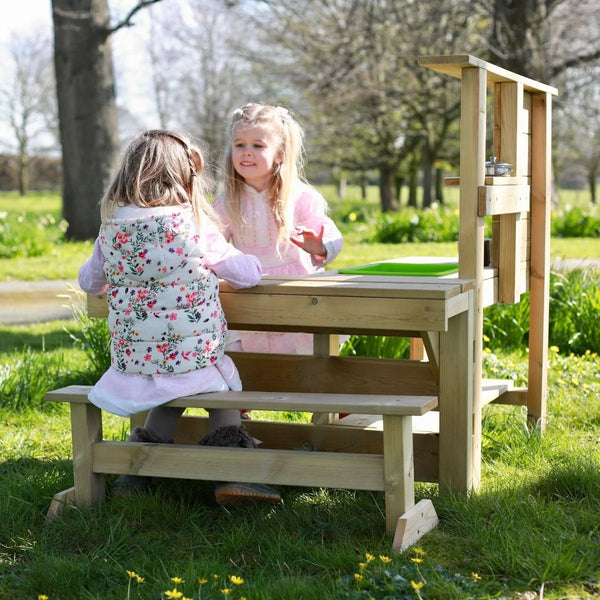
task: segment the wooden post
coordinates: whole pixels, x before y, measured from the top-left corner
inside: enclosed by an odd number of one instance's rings
[[[78,506],[88,507],[98,503],[104,498],[105,491],[104,476],[93,472],[92,453],[92,444],[103,440],[101,412],[96,406],[86,403],[71,403],[71,429],[72,435],[75,502]]]
[[[549,301],[550,225],[551,175],[551,108],[552,98],[550,93],[534,93],[532,101],[532,158],[531,195],[531,255],[530,278],[530,320],[529,343],[529,376],[527,401],[529,422],[531,426],[539,425],[544,431],[546,424]]]
[[[472,391],[472,434],[473,446],[471,455],[473,478],[469,481],[462,481],[464,485],[478,489],[480,484],[481,441],[481,397],[482,375],[483,325],[483,278],[484,256],[484,219],[478,215],[478,191],[485,181],[485,172],[486,110],[487,96],[486,92],[487,74],[485,68],[462,68],[461,105],[460,180],[459,278],[475,280],[475,291],[472,334],[472,340],[459,342],[472,347],[473,372]],[[440,381],[444,381],[444,376],[440,371]],[[440,448],[440,462],[444,451]],[[440,473],[444,472],[440,463]]]

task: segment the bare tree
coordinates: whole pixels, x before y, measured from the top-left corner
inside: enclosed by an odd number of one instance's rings
[[[132,20],[137,11],[160,0],[139,0],[126,16],[117,25],[111,25],[108,0],[52,0],[54,35],[54,54],[63,172],[63,215],[68,223],[67,235],[74,239],[88,239],[96,236],[100,222],[97,204],[117,166],[119,149],[115,87],[110,40],[112,34],[122,28],[133,24]]]
[[[10,74],[4,81],[0,89],[1,104],[0,117],[9,127],[14,137],[18,162],[18,186],[20,195],[26,195],[29,189],[29,159],[33,150],[42,150],[56,145],[57,141],[54,135],[56,131],[56,121],[55,94],[51,52],[47,36],[41,31],[33,31],[26,34],[16,34],[12,36],[10,44],[10,64],[6,66],[5,73]]]
[[[243,22],[238,9],[213,0],[188,0],[184,3],[171,2],[153,17],[150,49],[156,102],[162,125],[183,128],[202,140],[206,146],[211,166],[219,162],[225,146],[226,121],[229,113],[235,108],[250,101],[257,101],[258,78],[251,75],[251,68],[244,55],[240,53],[239,39],[248,40],[252,26],[250,22]]]

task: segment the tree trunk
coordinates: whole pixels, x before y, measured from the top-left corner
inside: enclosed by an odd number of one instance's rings
[[[443,172],[442,168],[435,166],[435,197],[436,201],[440,204],[444,204],[444,193]]]
[[[60,137],[62,148],[63,186],[63,216],[68,223],[67,236],[72,239],[82,240],[93,238],[97,235],[100,222],[100,216],[98,204],[117,167],[119,155],[119,147],[113,66],[110,44],[110,16],[107,0],[52,0],[54,32],[54,45]]]
[[[592,171],[589,175],[588,179],[590,192],[591,196],[591,202],[594,206],[596,203],[596,173]]]
[[[385,164],[380,166],[379,170],[380,176],[380,181],[379,185],[380,189],[381,212],[396,211],[398,208],[395,187],[395,170],[391,165]]]
[[[20,147],[19,151],[18,166],[18,182],[19,192],[20,196],[26,196],[29,190],[29,158],[25,147]]]
[[[409,207],[417,208],[417,202],[418,180],[418,171],[415,163],[411,162],[409,169],[409,190],[408,203],[407,203]]]
[[[433,162],[428,151],[424,149],[422,157],[422,181],[423,193],[422,208],[424,209],[430,207],[432,202],[432,188],[433,180],[432,178]]]

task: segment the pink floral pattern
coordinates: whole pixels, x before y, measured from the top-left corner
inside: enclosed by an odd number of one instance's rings
[[[218,295],[218,281],[216,275],[203,265],[203,257],[198,247],[198,238],[190,209],[174,210],[169,217],[151,215],[144,218],[113,220],[100,229],[100,242],[104,260],[104,270],[108,281],[109,325],[111,332],[111,363],[119,372],[131,374],[170,374],[187,372],[214,364],[223,354],[226,323]]]

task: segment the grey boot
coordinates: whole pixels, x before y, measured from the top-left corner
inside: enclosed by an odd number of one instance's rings
[[[277,503],[281,501],[280,494],[274,489],[260,483],[234,482],[215,482],[214,491],[216,502],[222,505],[229,505],[244,501],[253,500],[272,503]],[[248,433],[243,426],[232,425],[220,427],[204,436],[199,442],[200,445],[230,447],[257,448],[256,442]]]
[[[112,495],[117,496],[126,496],[147,491],[151,482],[151,478],[147,476],[125,475],[121,475],[114,483],[112,487]],[[156,436],[150,431],[141,427],[136,427],[129,436],[128,441],[146,443],[173,443],[173,440],[162,440]]]

